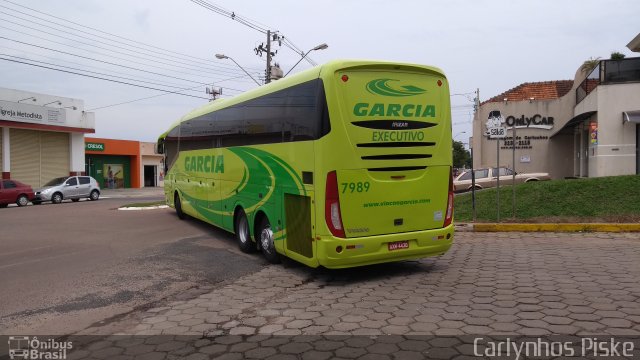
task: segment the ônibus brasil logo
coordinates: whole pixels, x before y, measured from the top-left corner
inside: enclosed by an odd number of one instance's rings
[[[369,93],[385,96],[400,97],[414,96],[422,94],[426,92],[426,90],[413,85],[401,85],[398,87],[393,87],[388,83],[393,82],[399,82],[399,80],[391,79],[376,79],[367,83],[366,88]]]

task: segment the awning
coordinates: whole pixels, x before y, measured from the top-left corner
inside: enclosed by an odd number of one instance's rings
[[[634,111],[624,111],[622,114],[623,119],[623,123],[629,122],[634,123],[640,123],[640,110],[636,110]]]
[[[589,119],[592,116],[598,112],[596,111],[588,111],[586,112],[578,115],[574,117],[570,120],[561,128],[554,132],[550,137],[552,137],[560,133],[562,130],[567,129],[573,127],[577,125],[585,120]]]

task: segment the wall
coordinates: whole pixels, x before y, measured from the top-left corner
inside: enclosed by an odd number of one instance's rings
[[[573,106],[566,97],[575,96],[573,92],[570,92],[560,99],[538,101],[534,100],[493,102],[483,104],[475,118],[473,130],[474,164],[474,168],[489,167],[497,166],[496,141],[485,136],[487,118],[491,111],[499,110],[505,120],[510,116],[517,118],[531,118],[535,115],[540,115],[541,119],[546,118],[548,122],[553,117],[551,129],[544,129],[522,126],[516,127],[516,161],[515,168],[517,172],[549,172],[554,179],[572,175],[568,169],[572,169],[572,146],[566,144],[550,146],[550,136],[572,117]],[[499,141],[500,145],[500,164],[504,166],[513,167],[513,150],[510,144],[505,146],[505,140],[510,142],[514,131],[506,124],[502,124],[510,129],[507,132],[507,139]],[[548,163],[550,158],[554,159],[552,164]],[[568,151],[568,153],[558,153],[561,151]],[[527,159],[531,162],[521,162]]]
[[[141,185],[144,186],[144,166],[149,165],[156,166],[156,186],[160,187],[164,186],[164,171],[163,162],[164,156],[161,154],[157,154],[156,149],[156,143],[146,142],[140,142],[140,150],[142,159],[141,170]]]
[[[608,176],[632,174],[636,174],[636,124],[632,123],[623,124],[622,117],[622,111],[640,110],[640,83],[627,83],[625,84],[599,85],[597,95],[598,112],[597,116],[598,130],[598,142],[595,152],[595,165],[589,169],[589,176]]]

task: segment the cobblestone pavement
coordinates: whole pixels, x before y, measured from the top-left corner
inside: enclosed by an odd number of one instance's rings
[[[329,341],[326,336],[352,335],[344,338],[369,343],[369,339],[396,339],[397,343],[410,340],[413,335],[459,336],[466,335],[511,335],[536,336],[552,334],[579,335],[600,334],[640,336],[640,235],[599,233],[479,233],[457,232],[453,248],[441,258],[409,262],[386,264],[347,270],[311,269],[288,262],[283,265],[274,265],[192,299],[171,302],[138,315],[137,325],[123,330],[122,334],[145,335],[189,335],[231,339],[229,344],[217,343],[213,345],[220,354],[241,353],[255,348],[242,339],[282,340],[297,335],[322,335],[322,341]],[[339,354],[330,348],[330,357],[355,357],[376,353],[382,360],[405,350],[396,345],[374,352]],[[291,352],[305,349],[323,352],[301,340]],[[261,355],[277,354],[284,354],[273,348]],[[100,327],[86,331],[100,334]],[[144,345],[151,352],[158,347]]]

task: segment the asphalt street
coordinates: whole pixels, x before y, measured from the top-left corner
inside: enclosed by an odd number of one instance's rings
[[[0,209],[0,305],[0,334],[32,333],[65,334],[80,330],[92,324],[148,306],[167,297],[175,296],[188,291],[197,293],[208,286],[227,281],[261,269],[265,264],[261,256],[241,254],[235,245],[233,236],[195,220],[179,221],[171,209],[139,211],[118,211],[118,207],[126,204],[161,200],[161,190],[133,197],[121,192],[113,192],[97,202],[85,201]]]

